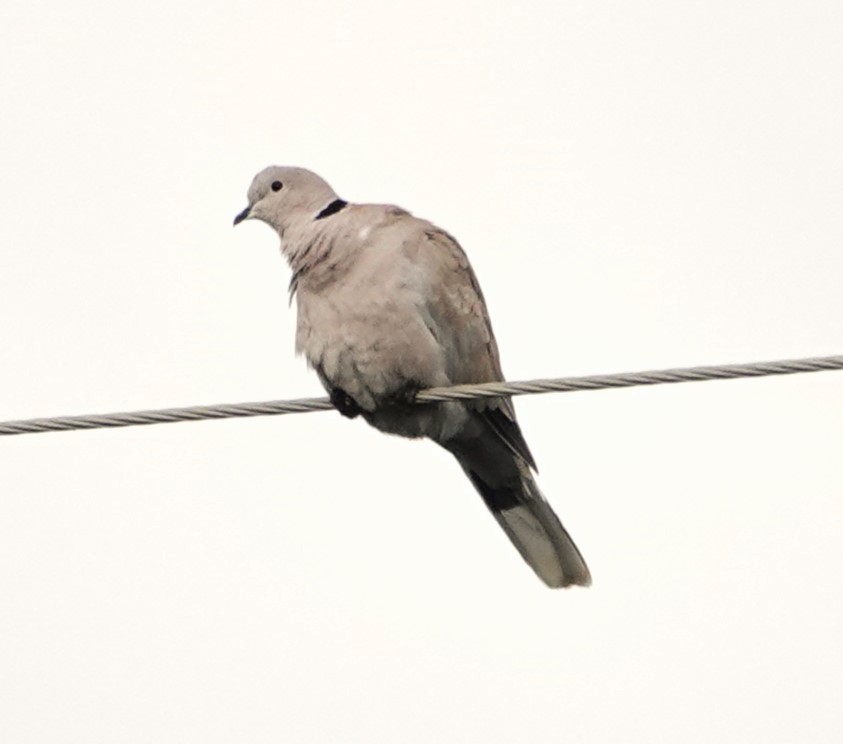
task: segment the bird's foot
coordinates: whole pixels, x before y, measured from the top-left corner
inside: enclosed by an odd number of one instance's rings
[[[422,388],[418,383],[407,381],[399,388],[391,393],[384,402],[389,406],[402,411],[408,411],[416,406],[416,397],[418,393]]]
[[[330,401],[342,416],[352,419],[361,414],[362,410],[354,400],[343,390],[339,388],[333,388],[330,392]]]

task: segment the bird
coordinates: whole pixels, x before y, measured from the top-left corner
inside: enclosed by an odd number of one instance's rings
[[[348,203],[320,176],[302,167],[270,166],[256,174],[247,192],[248,205],[234,218],[234,225],[258,219],[275,230],[291,272],[289,291],[297,306],[296,350],[316,373],[335,407],[346,418],[360,417],[380,431],[402,437],[431,439],[454,456],[481,498],[528,565],[548,587],[590,586],[591,576],[584,559],[535,481],[536,465],[508,397],[437,403],[414,403],[417,392],[426,388],[504,380],[498,350],[482,290],[463,249],[449,233],[395,205]]]

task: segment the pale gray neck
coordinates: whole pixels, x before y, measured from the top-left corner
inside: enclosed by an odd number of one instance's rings
[[[281,249],[293,273],[290,289],[293,293],[303,280],[315,286],[328,281],[345,267],[348,251],[342,251],[343,238],[347,236],[338,223],[339,214],[328,220],[315,220],[310,217],[289,225],[283,233]]]

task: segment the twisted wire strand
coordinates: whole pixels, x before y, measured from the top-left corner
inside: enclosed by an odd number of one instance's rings
[[[694,367],[592,376],[545,379],[515,382],[498,382],[434,388],[418,392],[416,403],[475,399],[557,392],[581,391],[711,380],[769,376],[843,369],[843,355],[834,356],[752,363]],[[201,406],[106,414],[43,418],[0,422],[0,435],[133,426],[190,421],[298,413],[329,410],[334,407],[327,397]]]

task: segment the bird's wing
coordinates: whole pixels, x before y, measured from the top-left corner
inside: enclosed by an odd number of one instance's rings
[[[425,307],[426,323],[444,350],[447,375],[454,384],[478,383],[504,380],[497,346],[483,294],[473,270],[463,250],[452,236],[429,224],[424,230],[424,240],[408,242],[409,257],[426,277]],[[494,432],[515,453],[535,468],[535,462],[517,423],[513,406],[509,398],[480,400],[471,404]]]

